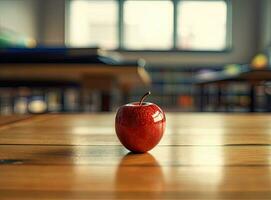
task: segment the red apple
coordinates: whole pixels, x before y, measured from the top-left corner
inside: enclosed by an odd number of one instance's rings
[[[116,115],[115,122],[115,127],[116,133],[121,143],[129,150],[136,153],[143,153],[149,151],[157,145],[161,139],[164,133],[166,120],[165,115],[161,108],[156,105],[152,103],[147,102],[143,102],[146,97],[151,93],[149,91],[141,98],[140,102],[136,102],[124,105],[119,108]]]

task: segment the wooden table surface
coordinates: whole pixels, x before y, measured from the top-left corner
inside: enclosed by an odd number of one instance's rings
[[[72,115],[48,115],[32,116],[0,124],[0,199],[98,199],[271,199],[271,119],[269,114],[179,114],[167,113],[167,127],[165,135],[159,145],[147,154],[129,154],[119,143],[114,132],[114,114]]]

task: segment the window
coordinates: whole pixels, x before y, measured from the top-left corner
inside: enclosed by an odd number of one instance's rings
[[[71,1],[70,18],[70,42],[69,40],[71,46],[85,47],[90,46],[99,46],[110,49],[118,48],[117,37],[117,5],[116,1],[95,1],[79,0],[75,0]]]
[[[109,49],[140,50],[169,50],[210,51],[221,51],[228,47],[230,42],[228,22],[229,16],[227,0],[70,0],[69,31],[69,37],[67,41],[69,45],[80,47],[98,46]]]
[[[173,7],[171,1],[142,1],[130,0],[125,2],[124,7],[124,42],[125,48],[132,49],[170,49],[173,44],[172,36],[173,26]]]
[[[177,45],[180,49],[197,50],[222,50],[226,48],[226,38],[227,9],[225,1],[181,1],[178,6],[178,41]]]

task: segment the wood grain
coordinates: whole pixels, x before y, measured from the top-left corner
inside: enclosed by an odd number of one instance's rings
[[[167,114],[167,131],[159,145],[147,154],[131,154],[119,144],[114,132],[114,113],[109,114],[69,115],[43,115],[0,126],[0,199],[271,199],[271,193],[271,122],[269,114],[256,114],[252,115],[238,114]]]
[[[23,120],[27,119],[31,117],[30,115],[6,115],[8,116],[3,115],[1,116],[0,117],[0,127],[4,125],[10,124],[21,121],[22,120]]]

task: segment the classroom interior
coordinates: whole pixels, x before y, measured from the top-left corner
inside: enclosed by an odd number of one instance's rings
[[[0,0],[0,199],[271,199],[270,147],[271,143],[271,117],[271,0]],[[116,114],[121,106],[132,102],[142,107],[141,98],[146,92],[151,92],[144,101],[156,104],[165,115],[164,119],[166,125],[158,144],[145,153],[132,153],[119,137]],[[130,132],[139,133],[138,129],[147,130],[147,125],[140,127],[134,127],[137,117],[129,124]],[[132,137],[152,141],[150,134],[143,137],[141,133]]]
[[[271,108],[269,76],[271,35],[270,30],[270,1],[246,1],[245,6],[242,0],[213,2],[187,1],[182,2],[160,1],[156,2],[148,1],[143,2],[131,1],[126,2],[104,1],[99,2],[91,1],[81,1],[49,0],[45,1],[31,0],[6,1],[2,0],[0,10],[0,36],[2,79],[0,88],[1,110],[1,115],[15,114],[65,112],[90,112],[115,111],[121,104],[137,101],[147,91],[151,91],[152,95],[148,97],[150,101],[158,104],[167,111],[180,112],[268,112]],[[67,74],[57,71],[61,66],[69,64],[102,65],[128,65],[141,67],[144,75],[132,78],[138,81],[120,84],[121,78],[111,74],[99,74],[87,73],[76,70],[80,77],[74,78]],[[226,84],[220,84],[217,79],[230,79],[251,70],[265,70],[264,75],[247,80],[230,81]],[[30,68],[39,64],[52,66],[52,72],[46,73],[46,66],[43,76],[39,76]],[[100,80],[108,79],[108,85],[92,87],[95,83],[95,77]],[[213,84],[206,84],[202,92],[200,83],[216,80]],[[31,110],[32,105],[38,105],[38,110]],[[93,83],[87,83],[83,79],[93,80]],[[253,79],[258,83],[253,83],[253,95],[251,89]],[[63,77],[58,77],[59,72]]]

